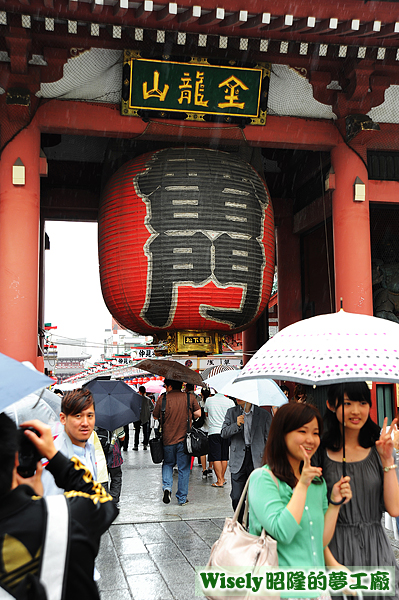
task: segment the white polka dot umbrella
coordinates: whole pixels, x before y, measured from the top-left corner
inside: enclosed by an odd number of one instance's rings
[[[373,381],[399,382],[399,324],[376,317],[346,312],[341,309],[338,313],[322,315],[303,320],[286,327],[261,347],[245,366],[236,382],[259,378],[278,379],[313,385],[324,385],[342,382]],[[343,475],[346,476],[345,451],[345,426],[342,431],[343,441]]]
[[[399,324],[380,318],[346,312],[342,310],[336,313],[318,316],[297,322],[283,329],[261,347],[244,367],[237,381],[255,378],[281,379],[311,385],[322,385],[342,382],[363,381],[367,380],[374,381],[399,382]]]

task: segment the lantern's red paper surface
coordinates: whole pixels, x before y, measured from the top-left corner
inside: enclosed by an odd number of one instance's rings
[[[144,334],[165,330],[184,330],[241,331],[260,315],[269,300],[274,271],[274,226],[272,205],[266,185],[253,168],[233,155],[215,150],[170,148],[141,156],[124,164],[110,179],[103,195],[99,221],[99,250],[101,283],[104,299],[112,315],[123,327]]]

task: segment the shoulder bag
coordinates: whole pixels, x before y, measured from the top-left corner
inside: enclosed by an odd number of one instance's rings
[[[208,438],[207,434],[203,431],[194,427],[190,428],[190,396],[187,392],[187,432],[186,436],[184,440],[184,454],[191,455],[197,457],[203,456],[208,454],[209,450],[209,445]]]
[[[163,441],[163,426],[165,417],[166,401],[166,392],[162,399],[160,425],[158,429],[158,432],[155,437],[149,440],[149,444],[151,457],[154,464],[160,464],[163,460],[164,456]]]
[[[224,572],[227,577],[229,570],[236,576],[240,574],[240,569],[245,573],[257,567],[278,567],[277,542],[262,529],[261,535],[257,536],[250,533],[238,521],[239,515],[242,505],[246,500],[243,519],[243,523],[247,522],[249,503],[246,497],[250,480],[249,476],[234,514],[233,518],[226,518],[224,527],[218,540],[213,544],[207,566],[209,570],[213,569]],[[273,595],[260,596],[258,600],[278,600],[279,596]],[[206,591],[202,590],[208,600],[219,600],[220,596],[206,595]],[[270,471],[272,477],[278,488],[278,481]],[[235,599],[238,600],[250,597],[246,595]]]

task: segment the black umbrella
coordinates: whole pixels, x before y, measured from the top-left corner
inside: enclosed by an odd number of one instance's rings
[[[126,425],[131,422],[139,421],[142,401],[142,396],[129,387],[125,382],[117,380],[92,380],[84,386],[91,391],[95,402],[96,426],[104,428],[110,431]]]
[[[141,369],[150,373],[162,376],[166,378],[182,382],[189,383],[200,386],[204,386],[203,380],[200,374],[189,368],[174,360],[158,359],[145,359],[135,364],[135,367]]]

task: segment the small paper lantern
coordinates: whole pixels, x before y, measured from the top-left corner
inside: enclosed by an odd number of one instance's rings
[[[121,326],[139,333],[149,334],[166,330],[237,331],[244,329],[260,315],[269,300],[274,272],[274,226],[272,206],[266,184],[249,164],[230,154],[208,149],[193,149],[169,148],[141,156],[124,164],[109,180],[102,199],[99,218],[99,252],[101,287],[108,309]]]

